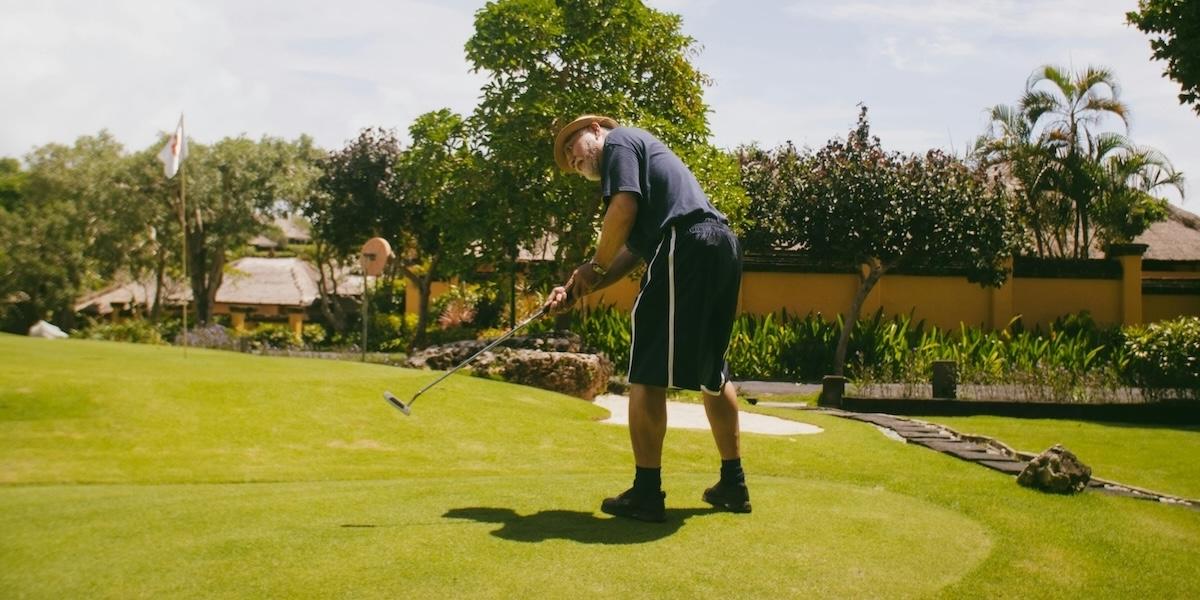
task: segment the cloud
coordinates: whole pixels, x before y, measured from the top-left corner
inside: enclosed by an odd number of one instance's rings
[[[890,27],[945,27],[970,28],[988,32],[1037,37],[1102,37],[1123,26],[1119,23],[1110,18],[1114,12],[1131,9],[1130,3],[1119,0],[1060,0],[1053,2],[1022,0],[907,0],[832,2],[817,0],[802,0],[792,4],[788,10],[792,15],[825,20],[883,25]]]
[[[189,133],[203,143],[238,134],[293,136],[308,132],[324,147],[339,146],[366,124],[404,129],[418,114],[446,106],[463,113],[473,109],[483,78],[469,73],[463,46],[472,31],[472,12],[431,2],[362,0],[334,3],[307,0],[285,3],[247,3],[228,0],[200,3],[177,0],[119,0],[101,3],[21,3],[8,8],[0,27],[0,72],[6,73],[7,83],[0,88],[0,155],[19,155],[42,143],[73,140],[76,136],[107,128],[134,149],[156,142],[157,132],[171,127],[181,110],[187,114]]]

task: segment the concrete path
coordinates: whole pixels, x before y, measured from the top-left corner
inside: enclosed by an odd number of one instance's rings
[[[824,429],[805,423],[742,411],[739,417],[742,432],[784,436],[822,433]],[[698,404],[673,401],[667,401],[668,428],[692,429],[709,431],[710,427],[702,405]],[[619,395],[609,394],[596,397],[594,403],[610,411],[610,417],[601,423],[628,425],[628,397]]]

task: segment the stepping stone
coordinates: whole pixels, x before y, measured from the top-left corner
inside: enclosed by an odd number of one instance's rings
[[[947,434],[932,434],[908,435],[901,432],[902,436],[911,441],[917,442],[922,441],[955,441],[954,437]]]
[[[920,440],[909,440],[915,443],[941,452],[962,451],[983,451],[983,448],[975,444],[958,440],[948,440],[940,439]]]
[[[1018,462],[1001,455],[980,451],[971,451],[945,451],[946,454],[952,455],[958,458],[974,462],[990,461],[993,462]]]
[[[1027,463],[1015,460],[978,460],[977,463],[986,467],[1012,475],[1017,475],[1023,470]]]

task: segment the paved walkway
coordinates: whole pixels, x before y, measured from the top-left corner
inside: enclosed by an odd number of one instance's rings
[[[806,423],[743,411],[738,417],[742,432],[772,435],[800,435],[822,433],[823,429]],[[668,416],[667,423],[670,428],[702,430],[711,430],[702,404],[667,401]],[[628,424],[628,397],[619,395],[609,394],[596,397],[594,403],[610,411],[610,417],[601,422],[624,425]]]

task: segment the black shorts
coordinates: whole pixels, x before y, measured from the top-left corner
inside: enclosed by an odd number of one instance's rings
[[[632,342],[628,380],[632,383],[719,393],[730,376],[725,357],[736,312],[742,269],[740,244],[727,225],[715,220],[705,220],[693,224],[671,226],[662,239],[647,267],[632,314]]]

